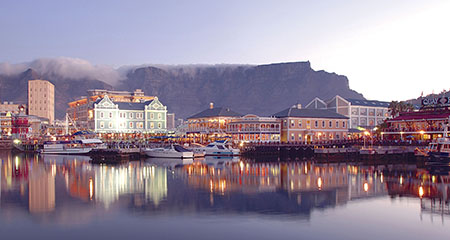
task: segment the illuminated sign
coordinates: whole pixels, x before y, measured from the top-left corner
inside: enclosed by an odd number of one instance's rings
[[[449,106],[450,104],[450,97],[436,97],[434,98],[426,98],[422,99],[422,106]]]

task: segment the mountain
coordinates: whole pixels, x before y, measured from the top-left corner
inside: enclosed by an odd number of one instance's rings
[[[67,103],[76,99],[81,96],[85,96],[88,89],[114,89],[111,85],[95,79],[82,78],[76,79],[64,77],[56,74],[48,73],[41,74],[31,68],[17,75],[0,75],[0,99],[3,101],[11,101],[17,103],[27,103],[27,98],[28,80],[39,79],[44,79],[49,81],[55,85],[55,117],[58,119],[63,119],[68,106]]]
[[[261,115],[269,115],[297,103],[306,104],[314,98],[328,99],[338,94],[344,97],[359,99],[364,99],[362,95],[350,89],[347,77],[323,71],[316,71],[312,69],[309,62],[293,62],[254,66],[244,65],[220,65],[202,66],[156,67],[152,66],[139,68],[129,71],[126,79],[119,84],[117,88],[126,90],[143,89],[147,95],[157,95],[162,102],[167,105],[170,112],[175,112],[178,117],[186,118],[208,107],[210,102],[214,102],[215,106],[231,107],[234,111],[244,114],[249,113]]]
[[[133,68],[126,71],[122,80],[112,85],[100,80],[98,76],[120,76],[108,69],[108,75],[98,73],[105,69],[88,67],[90,74],[79,74],[75,68],[65,65],[66,60],[51,65],[44,61],[28,67],[38,66],[39,71],[30,69],[14,74],[0,74],[0,100],[21,103],[27,103],[27,81],[34,79],[47,79],[55,85],[55,116],[60,119],[64,117],[67,107],[67,103],[85,95],[88,89],[109,89],[133,91],[137,89],[143,89],[146,95],[156,95],[167,106],[169,112],[174,112],[177,118],[185,118],[203,110],[212,102],[217,106],[229,107],[235,111],[244,114],[251,113],[261,115],[270,115],[297,103],[306,104],[314,98],[328,99],[338,94],[344,97],[359,99],[364,99],[362,95],[350,89],[347,77],[333,73],[312,70],[309,62],[302,62],[280,63],[264,65],[195,65],[177,66],[152,66]],[[87,65],[83,62],[82,66]]]

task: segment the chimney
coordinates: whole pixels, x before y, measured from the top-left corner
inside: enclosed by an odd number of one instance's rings
[[[212,102],[211,101],[209,106],[211,110],[212,109],[214,108],[214,103]]]

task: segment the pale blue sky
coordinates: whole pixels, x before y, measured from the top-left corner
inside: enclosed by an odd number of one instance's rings
[[[161,64],[233,63],[254,64],[293,61],[311,61],[312,67],[348,76],[351,87],[371,99],[390,100],[416,97],[422,91],[427,93],[449,89],[449,75],[444,68],[448,68],[450,19],[447,15],[450,10],[449,0],[409,0],[399,1],[389,0],[367,1],[358,0],[338,1],[233,1],[114,1],[110,0],[84,1],[33,1],[1,0],[0,5],[0,62],[21,63],[44,57],[67,57],[84,59],[95,65],[109,65],[114,67],[144,63]],[[429,83],[425,87],[419,82],[425,80]],[[386,89],[387,84],[393,85],[392,91]],[[384,88],[373,86],[385,84]],[[403,85],[405,90],[397,91]]]

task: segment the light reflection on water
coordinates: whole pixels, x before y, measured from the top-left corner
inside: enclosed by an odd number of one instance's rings
[[[246,236],[251,238],[270,239],[276,237],[297,238],[299,234],[310,238],[325,239],[333,237],[350,239],[405,238],[417,239],[425,233],[427,237],[449,236],[448,224],[450,213],[448,200],[450,180],[448,175],[434,175],[414,164],[366,166],[355,164],[322,164],[311,162],[272,162],[260,163],[230,159],[210,159],[191,161],[155,159],[118,165],[94,165],[89,162],[89,157],[77,156],[59,156],[15,155],[0,152],[1,166],[0,233],[10,237],[21,238],[44,236],[51,238],[83,237],[96,238],[107,235],[112,239],[133,236],[147,238],[149,229],[155,238],[176,239],[190,237],[201,239],[210,239],[211,235],[199,233],[223,234],[216,239],[240,238]]]

